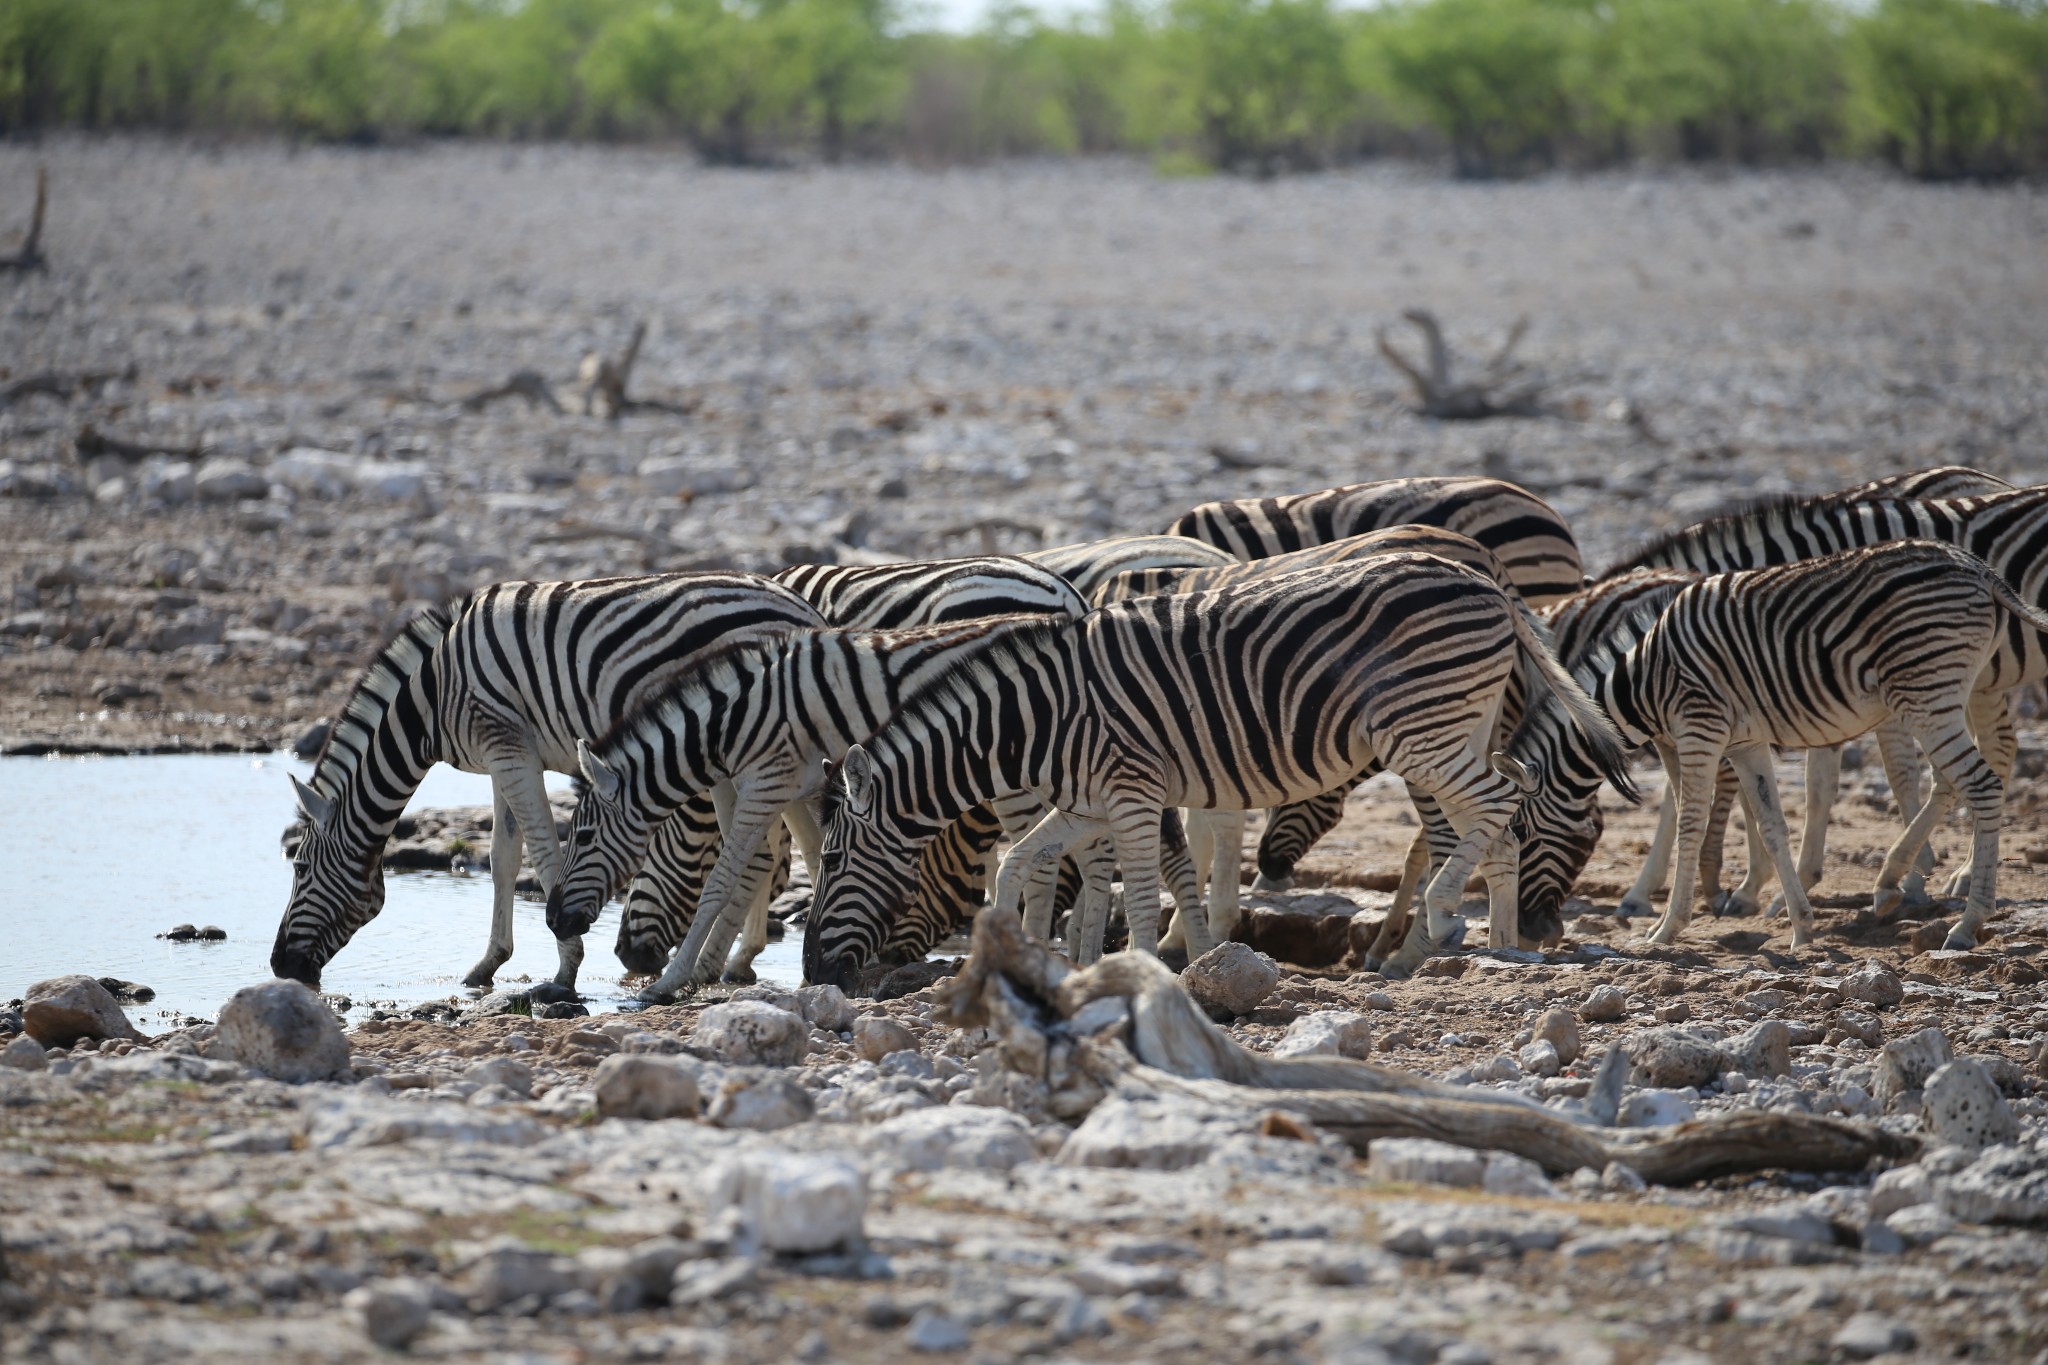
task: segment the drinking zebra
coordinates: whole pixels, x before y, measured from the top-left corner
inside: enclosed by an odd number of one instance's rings
[[[1144,597],[1102,608],[1077,621],[1050,620],[990,627],[987,645],[904,698],[873,740],[848,750],[837,788],[829,789],[824,860],[804,943],[807,979],[839,982],[878,945],[909,888],[916,850],[963,810],[1007,791],[1032,790],[1054,809],[1006,858],[996,894],[1001,909],[1036,861],[1108,830],[1124,872],[1132,947],[1156,949],[1160,818],[1165,806],[1250,810],[1325,791],[1376,760],[1437,800],[1460,842],[1429,888],[1411,943],[1418,956],[1443,933],[1466,879],[1480,863],[1512,879],[1515,864],[1497,844],[1521,796],[1516,783],[1489,764],[1492,737],[1516,658],[1525,659],[1611,757],[1617,783],[1628,782],[1611,728],[1498,584],[1434,556],[1408,554],[1294,573],[1210,592]],[[1512,935],[1512,925],[1495,921],[1493,936]]]
[[[1651,939],[1671,943],[1690,918],[1694,877],[1720,763],[1725,756],[1739,773],[1741,798],[1783,880],[1796,948],[1811,941],[1811,911],[1795,867],[1771,769],[1771,746],[1806,748],[1842,743],[1895,716],[1929,756],[1937,771],[1937,785],[1885,859],[1872,908],[1883,914],[1898,904],[1900,876],[1958,795],[1970,804],[1975,830],[1968,905],[1949,937],[1951,947],[1970,947],[1992,904],[2002,797],[2002,779],[1973,738],[1995,733],[2006,689],[2048,671],[2038,665],[2048,620],[1980,559],[1949,544],[1910,539],[1762,569],[1707,576],[1679,589],[1653,618],[1647,610],[1588,653],[1580,672],[1629,742],[1656,744],[1680,806],[1671,899]],[[1584,808],[1561,783],[1549,781],[1524,810],[1525,840],[1555,842],[1567,819]],[[1539,767],[1570,747],[1539,705],[1509,745],[1513,757]]]
[[[1050,612],[1078,616],[1088,608],[1074,588],[1055,572],[1012,556],[979,556],[945,560],[867,565],[796,565],[771,576],[811,604],[828,626],[864,629],[897,629],[1017,613]],[[915,901],[893,954],[918,958],[979,905],[985,892],[987,861],[1002,830],[1021,832],[1042,813],[1029,801],[999,811],[973,812],[930,849]],[[699,862],[693,872],[698,894],[685,899],[634,898],[622,914],[619,935],[621,960],[658,974],[667,968],[671,951],[686,940],[697,945],[701,960],[684,964],[685,980],[694,985],[723,959],[730,942],[715,927],[690,938],[705,880],[718,857],[714,840],[698,844]],[[742,941],[725,974],[743,980],[767,942],[766,903],[751,907]],[[683,819],[695,803],[685,802],[671,819]],[[800,831],[809,828],[804,811],[794,812]],[[919,952],[917,946],[926,932],[938,934]],[[807,863],[814,860],[815,843],[803,849]],[[979,859],[981,871],[969,870],[969,859]]]
[[[740,573],[685,573],[556,583],[510,582],[482,589],[447,610],[424,611],[383,648],[361,676],[316,760],[310,783],[293,779],[300,814],[283,841],[293,867],[292,889],[270,958],[273,972],[316,985],[326,963],[383,905],[382,851],[409,798],[436,761],[493,777],[493,916],[489,948],[464,983],[487,986],[512,951],[512,898],[522,842],[545,887],[554,885],[561,859],[543,771],[575,772],[576,744],[606,732],[634,701],[678,667],[736,639],[818,626],[822,620],[802,598],[765,579]],[[670,896],[696,858],[680,825],[651,840],[646,874],[635,881],[634,896]],[[579,939],[561,942],[557,983],[573,987],[584,949]],[[750,870],[748,889],[765,891],[766,867]]]

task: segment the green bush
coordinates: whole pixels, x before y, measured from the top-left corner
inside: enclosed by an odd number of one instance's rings
[[[2048,17],[1977,0],[1881,0],[1875,10],[1855,27],[1853,49],[1858,115],[1894,161],[1919,175],[1930,177],[2006,175],[2042,167],[2041,133],[2044,109],[2044,73],[2048,73]]]
[[[969,34],[909,31],[887,0],[0,0],[0,136],[54,127],[261,130],[324,139],[422,135],[686,140],[706,160],[735,163],[879,153],[937,162],[1042,154],[1139,153],[1172,173],[1208,168],[1264,175],[1371,155],[1447,149],[1459,175],[1484,176],[1643,158],[1751,162],[1876,153],[1923,177],[2006,176],[2048,169],[2048,12],[2038,0],[1405,0],[1338,11],[1335,0],[1104,0],[1093,14],[1053,24],[1012,3]]]

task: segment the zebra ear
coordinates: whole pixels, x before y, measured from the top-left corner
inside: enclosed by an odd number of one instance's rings
[[[332,815],[333,802],[319,793],[293,774],[290,779],[299,811],[312,827],[322,827]]]
[[[841,766],[847,811],[865,819],[873,813],[875,796],[876,776],[871,756],[860,746],[856,745],[849,749]]]
[[[1495,751],[1490,756],[1489,765],[1493,771],[1511,782],[1525,795],[1533,794],[1540,788],[1539,775],[1529,767],[1505,752]]]
[[[578,762],[584,776],[598,796],[605,801],[616,801],[621,793],[623,783],[619,776],[591,749],[586,741],[579,739],[577,743]]]

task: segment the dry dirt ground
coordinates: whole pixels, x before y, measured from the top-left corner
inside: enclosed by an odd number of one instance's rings
[[[1266,184],[1158,180],[1132,165],[722,173],[645,150],[443,147],[376,152],[67,141],[0,148],[0,230],[24,213],[35,164],[51,168],[50,273],[0,284],[0,388],[45,373],[73,390],[0,404],[0,744],[8,749],[276,747],[336,704],[357,663],[409,604],[487,581],[870,553],[932,556],[1156,529],[1195,502],[1413,473],[1490,471],[1538,489],[1570,518],[1596,568],[1639,538],[1756,493],[1833,487],[1916,465],[1967,462],[2026,484],[2048,477],[2048,202],[2035,189],[1928,189],[1864,173],[1616,176],[1479,187],[1397,167]],[[966,1356],[1095,1359],[1794,1361],[1879,1353],[2026,1361],[2048,1344],[2048,1242],[2034,1229],[1953,1223],[1937,1197],[1888,1241],[1868,1203],[1874,1171],[1730,1178],[1665,1193],[1585,1180],[1515,1197],[1375,1180],[1346,1153],[1265,1137],[1157,1157],[1176,1171],[1101,1170],[1060,1156],[1065,1130],[1040,1124],[1033,1158],[1005,1170],[875,1174],[866,1235],[890,1264],[769,1262],[674,1307],[602,1315],[561,1294],[497,1299],[477,1286],[476,1239],[505,1233],[538,1254],[633,1242],[695,1218],[703,1164],[743,1146],[877,1155],[876,1115],[848,1038],[826,1036],[798,1070],[835,1116],[761,1136],[678,1119],[642,1128],[588,1113],[591,1067],[631,1034],[687,1040],[697,1007],[609,1020],[380,1021],[354,1036],[358,1074],[404,1074],[389,1098],[218,1073],[199,1080],[0,1072],[0,1356],[68,1360],[373,1353],[345,1292],[376,1276],[417,1275],[445,1288],[419,1352],[455,1358],[895,1359],[960,1327]],[[1703,1087],[1704,1107],[1778,1106],[1875,1118],[1876,1050],[1931,1025],[2005,1081],[2026,1143],[2042,1144],[2047,928],[2039,730],[2026,725],[1991,936],[1976,954],[1925,952],[1932,910],[1880,925],[1858,911],[1897,820],[1870,764],[1845,775],[1811,950],[1791,952],[1781,921],[1700,917],[1678,948],[1650,951],[1609,912],[1634,873],[1655,816],[1614,806],[1566,945],[1540,963],[1460,955],[1412,982],[1297,970],[1233,1032],[1264,1048],[1312,1009],[1360,1010],[1390,1065],[1566,1097],[1607,1049],[1662,1023],[1738,1030],[1777,1017],[1794,1030],[1790,1075]],[[1461,425],[1420,419],[1372,336],[1411,306],[1434,308],[1469,355],[1528,315],[1524,356],[1556,379],[1552,416]],[[632,393],[688,409],[604,418],[460,398],[531,367],[574,404],[576,364],[647,321]],[[1385,785],[1367,787],[1302,880],[1359,889],[1397,868],[1413,818]],[[1597,984],[1624,991],[1620,1019],[1585,1023],[1586,1057],[1549,1080],[1498,1067],[1543,1008],[1580,1009]],[[913,996],[877,1008],[911,1024],[923,1063],[898,1065],[927,1101],[952,1097],[962,1051]],[[533,1100],[492,1095],[465,1139],[477,1061],[515,1053],[534,1067]],[[318,1113],[353,1103],[416,1107],[434,1123],[332,1133]],[[1873,960],[1900,978],[1903,999],[1873,1012],[1838,984]],[[82,429],[194,455],[80,460]],[[1421,1209],[1493,1228],[1402,1240]],[[1810,1218],[1761,1233],[1726,1219],[1798,1212]],[[1875,1045],[1844,1031],[1844,1013],[1877,1017]],[[1884,1121],[1914,1131],[1915,1100]]]

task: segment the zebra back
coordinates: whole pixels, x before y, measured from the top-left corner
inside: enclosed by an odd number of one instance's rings
[[[1218,546],[1180,535],[1133,535],[1060,546],[1027,553],[1024,557],[1062,576],[1087,600],[1100,603],[1104,584],[1118,575],[1150,570],[1199,568],[1231,563],[1237,557]]]
[[[1844,491],[1848,496],[1908,498],[1919,500],[1943,499],[1995,494],[2014,489],[2014,485],[1996,476],[1965,466],[1951,465],[1930,468],[1882,477]]]
[[[1403,524],[1441,527],[1470,537],[1499,557],[1518,593],[1534,607],[1573,593],[1583,583],[1583,566],[1575,539],[1563,518],[1542,499],[1514,484],[1483,477],[1417,477],[1358,484],[1284,497],[1214,502],[1195,507],[1172,524],[1169,533],[1194,537],[1229,550],[1239,559],[1260,559]]]
[[[872,630],[888,630],[977,619],[997,615],[1038,612],[1078,615],[1088,609],[1084,598],[1063,577],[1047,568],[1016,556],[980,556],[946,560],[877,565],[797,565],[772,576],[810,602],[831,625]]]

